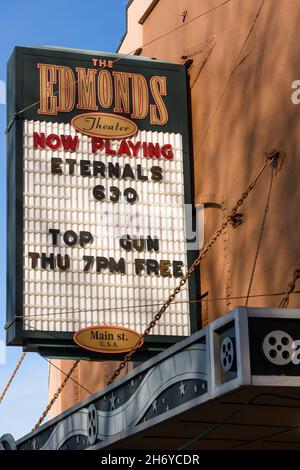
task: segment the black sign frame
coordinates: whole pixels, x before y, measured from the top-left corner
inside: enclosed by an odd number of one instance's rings
[[[7,314],[6,331],[7,345],[22,346],[25,351],[35,351],[48,357],[69,358],[79,358],[97,360],[120,360],[125,354],[101,354],[88,351],[78,347],[74,342],[72,332],[30,331],[23,328],[23,271],[24,267],[23,250],[23,120],[40,120],[41,118],[37,113],[39,99],[37,81],[32,78],[32,69],[27,65],[41,60],[45,63],[57,63],[72,66],[75,62],[90,64],[93,57],[109,60],[119,60],[116,66],[143,69],[143,73],[150,73],[158,70],[166,75],[173,75],[173,80],[169,80],[171,87],[167,102],[170,120],[163,130],[170,132],[174,131],[181,132],[183,140],[184,179],[185,203],[194,205],[193,167],[191,153],[191,126],[187,123],[190,118],[187,74],[185,66],[134,57],[124,58],[120,55],[95,52],[74,51],[61,49],[16,47],[8,63],[7,131]],[[191,334],[201,328],[200,293],[200,280],[198,267],[189,281],[190,316]],[[143,346],[137,354],[137,360],[143,360],[161,351],[184,337],[178,336],[152,335],[147,337]],[[60,115],[54,119],[58,122],[69,122],[72,116],[83,112],[77,110],[67,116]],[[188,266],[192,264],[199,252],[193,250],[187,252]],[[42,121],[54,121],[53,116],[42,115]],[[143,121],[136,121],[141,130],[147,124]],[[174,279],[174,287],[179,282]]]

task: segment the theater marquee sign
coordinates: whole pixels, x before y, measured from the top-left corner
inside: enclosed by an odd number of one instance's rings
[[[96,358],[101,353],[118,351],[117,341],[111,342],[110,328],[141,334],[166,298],[184,274],[195,253],[187,251],[185,204],[190,204],[192,183],[190,175],[187,118],[186,74],[183,66],[136,58],[44,48],[18,48],[14,52],[8,64],[8,263],[7,342],[51,356]],[[196,291],[196,279],[192,278],[142,346],[141,354],[160,349],[186,335],[198,327],[196,309],[190,307]],[[120,352],[126,350],[127,337],[120,333]],[[78,339],[78,330],[83,330],[84,345],[91,341],[92,347],[82,345]]]

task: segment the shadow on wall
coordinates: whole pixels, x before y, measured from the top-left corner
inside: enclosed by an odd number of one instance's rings
[[[269,210],[254,274],[250,295],[276,293],[285,291],[295,268],[300,265],[300,246],[299,242],[300,224],[299,214],[300,188],[298,181],[300,169],[300,105],[293,104],[291,100],[293,80],[300,79],[300,44],[298,40],[298,26],[300,19],[300,5],[298,0],[279,0],[275,2],[268,0],[235,0],[205,15],[169,36],[145,48],[143,54],[179,62],[185,51],[193,45],[193,50],[214,37],[215,45],[193,86],[191,94],[192,109],[196,199],[204,195],[211,195],[205,218],[205,236],[206,240],[233,206],[263,163],[266,153],[276,148],[286,155],[281,169],[274,178]],[[216,244],[201,266],[201,288],[211,298],[245,296],[248,290],[265,207],[271,171],[268,167],[259,183],[242,207],[244,222],[235,228],[229,227],[227,233]],[[244,305],[243,299],[209,302],[206,321],[210,321],[237,305]],[[151,40],[154,34],[153,28],[168,7],[168,1],[159,3],[144,25],[144,42]],[[212,7],[212,1],[195,2],[188,8],[187,21]],[[186,3],[182,0],[176,0],[176,7],[169,8],[167,30],[178,23],[179,13]],[[249,298],[248,306],[278,306],[279,296]],[[299,306],[299,295],[292,295],[289,307]],[[224,201],[223,211],[210,206],[220,199]]]

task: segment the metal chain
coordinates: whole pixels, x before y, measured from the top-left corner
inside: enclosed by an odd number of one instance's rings
[[[23,361],[26,355],[26,352],[23,352],[19,360],[16,365],[14,370],[3,391],[0,397],[0,403],[1,403],[6,394],[6,393],[12,382],[15,376]]]
[[[285,293],[281,299],[278,305],[279,308],[285,308],[288,306],[289,302],[289,298],[290,294],[294,291],[296,286],[296,282],[300,277],[300,268],[296,268],[294,271],[293,275],[288,285],[287,289]]]
[[[264,171],[268,163],[272,164],[277,155],[272,152],[267,155],[264,163],[256,176],[234,206],[230,213],[220,227],[213,235],[205,246],[200,252],[198,257],[194,261],[183,278],[180,281],[178,286],[174,289],[172,293],[146,328],[136,344],[125,357],[123,361],[119,365],[106,385],[110,385],[116,379],[139,348],[143,343],[144,339],[151,331],[185,284],[201,261],[206,255],[222,233],[245,200],[256,185],[257,182]],[[64,380],[53,396],[40,418],[32,430],[38,429],[50,410],[65,386],[75,369],[81,360],[76,360]]]
[[[192,274],[201,261],[206,255],[222,233],[238,210],[255,186],[260,177],[264,171],[268,163],[273,164],[274,160],[278,158],[278,153],[272,151],[266,155],[266,158],[264,164],[246,190],[238,200],[230,213],[220,227],[213,235],[194,261],[186,273],[180,281],[178,286],[174,290],[144,331],[136,344],[123,359],[107,383],[107,385],[112,384],[139,348],[143,343],[145,338],[160,319]]]
[[[32,430],[33,431],[39,428],[39,427],[44,420],[50,410],[62,391],[74,371],[78,365],[80,361],[81,360],[76,360],[73,364],[66,376],[64,380],[53,396],[51,400],[44,411],[41,416]]]

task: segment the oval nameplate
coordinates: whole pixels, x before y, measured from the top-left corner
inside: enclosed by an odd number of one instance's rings
[[[73,339],[77,345],[91,351],[105,353],[121,353],[130,351],[135,346],[139,340],[141,335],[135,331],[122,327],[106,325],[98,325],[81,329],[74,334]]]
[[[108,113],[94,112],[90,113],[86,113],[76,116],[71,120],[71,124],[77,131],[92,137],[108,138],[111,139],[124,138],[135,135],[138,129],[136,124],[129,119],[121,116]]]

